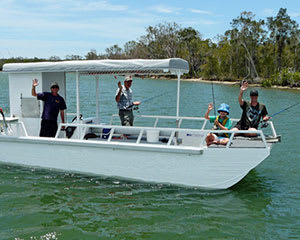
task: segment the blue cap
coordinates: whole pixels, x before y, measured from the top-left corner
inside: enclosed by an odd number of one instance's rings
[[[223,112],[227,112],[229,114],[230,113],[229,110],[230,109],[228,104],[222,103],[219,108],[218,111],[218,113],[222,111]]]

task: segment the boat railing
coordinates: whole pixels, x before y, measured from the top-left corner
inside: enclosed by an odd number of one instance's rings
[[[170,116],[152,115],[136,115],[135,118],[141,118],[150,119],[154,119],[154,123],[152,126],[156,128],[158,126],[159,120],[175,120],[178,128],[181,128],[182,124],[184,120],[193,121],[197,121],[201,123],[202,121],[202,125],[201,126],[200,124],[198,129],[203,130],[207,127],[207,123],[209,122],[206,118],[202,117],[192,117],[178,116],[180,117],[174,116]],[[268,121],[268,123],[267,127],[270,128],[272,135],[272,137],[276,138],[278,136],[273,123],[272,121]],[[114,121],[114,120],[117,116],[118,119],[119,115],[117,114],[112,114],[109,125],[113,125]],[[237,119],[231,118],[232,123],[235,123],[239,121],[241,119]]]
[[[23,121],[20,121],[19,118],[15,117],[7,117],[5,123],[6,121],[7,126],[5,126],[5,124],[2,118],[0,118],[0,124],[1,126],[0,135],[11,136],[17,136],[15,137],[24,136],[28,136],[28,134],[24,124]]]
[[[228,144],[224,147],[231,149],[235,134],[255,133],[257,136],[254,140],[260,144],[252,145],[240,145],[239,148],[249,148],[253,147],[257,148],[268,148],[268,143],[262,130],[251,131],[241,130],[243,131],[221,130],[191,129],[177,128],[150,127],[126,126],[109,125],[99,124],[66,123],[61,123],[57,132],[55,138],[61,138],[61,128],[74,127],[75,131],[71,139],[82,140],[99,140],[103,142],[121,142],[125,144],[131,144],[135,145],[144,144],[150,144],[170,146],[191,147],[198,148],[202,148],[206,147],[206,137],[208,133],[223,134],[228,133],[230,136]],[[159,135],[159,140],[156,142],[149,142],[147,139],[149,131],[157,131]],[[89,139],[88,134],[94,134],[96,139],[91,138]]]
[[[159,122],[159,120],[175,120],[179,128],[181,127],[183,120],[197,121],[202,122],[201,128],[199,129],[203,129],[205,128],[208,120],[202,117],[190,117],[180,116],[178,117],[174,116],[170,116],[152,115],[135,115],[135,118],[141,118],[150,119],[154,119],[154,122],[153,127],[157,127]],[[109,125],[113,125],[115,118],[120,116],[117,114],[112,114]]]

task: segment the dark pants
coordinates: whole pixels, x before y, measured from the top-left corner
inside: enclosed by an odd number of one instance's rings
[[[40,137],[55,137],[57,130],[58,126],[56,121],[48,120],[44,120],[44,118],[41,122]]]
[[[133,111],[131,110],[119,110],[119,114],[121,122],[121,125],[124,126],[133,126],[134,117],[133,115]]]

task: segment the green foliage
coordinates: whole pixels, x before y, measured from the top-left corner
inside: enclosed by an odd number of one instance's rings
[[[217,36],[214,40],[208,39],[204,39],[198,31],[191,27],[184,28],[174,22],[168,23],[161,23],[154,26],[150,26],[146,28],[146,33],[136,40],[125,43],[123,48],[116,44],[106,48],[105,54],[98,54],[95,49],[90,50],[84,57],[77,55],[67,55],[65,60],[123,59],[133,59],[140,58],[145,59],[182,58],[188,61],[190,65],[190,71],[185,77],[202,77],[207,79],[226,80],[236,80],[245,79],[258,81],[262,79],[261,84],[267,88],[274,85],[291,86],[300,86],[300,31],[296,22],[287,13],[287,9],[281,8],[275,17],[269,17],[265,20],[257,19],[253,13],[244,11],[237,17],[232,20],[231,27],[222,35]],[[17,62],[58,61],[62,60],[58,56],[53,56],[48,59],[40,59],[36,58],[32,59],[22,58],[0,59],[0,70],[4,63]]]
[[[300,87],[300,72],[293,72],[286,68],[284,68],[280,73],[276,73],[274,74],[269,78],[263,80],[262,82],[262,86],[265,87],[270,87],[275,85],[280,86],[281,86]]]

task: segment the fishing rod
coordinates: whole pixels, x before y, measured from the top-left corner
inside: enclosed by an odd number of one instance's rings
[[[157,95],[150,97],[139,102],[141,103],[139,104],[144,103],[148,102],[152,100],[168,94],[170,93],[169,91],[158,95]],[[136,110],[138,109],[138,106],[136,106],[133,104],[132,104],[127,108],[132,108],[133,106],[135,111]]]
[[[213,102],[214,112],[215,117],[216,115],[216,111],[215,102],[214,89],[213,81],[211,81],[212,93]]]
[[[296,103],[287,107],[288,108],[285,108],[277,112],[270,116],[272,118],[277,115],[283,112],[296,106],[300,104],[300,102],[299,102],[297,103]]]
[[[275,113],[270,116],[270,118],[272,118],[276,116],[277,115],[281,114],[281,113],[286,111],[300,104],[300,102],[293,104]],[[265,122],[262,120],[259,122],[264,124],[260,127],[263,128],[264,128],[268,126],[267,122]]]
[[[166,95],[170,93],[170,91],[157,95],[153,96],[143,100],[140,102],[143,103],[148,102],[156,98]],[[127,107],[127,109],[131,109],[132,108],[133,110],[137,110],[140,108],[136,105],[132,104],[131,105]],[[105,114],[109,113],[110,115],[111,111],[103,111],[105,112],[101,112],[101,114]]]

